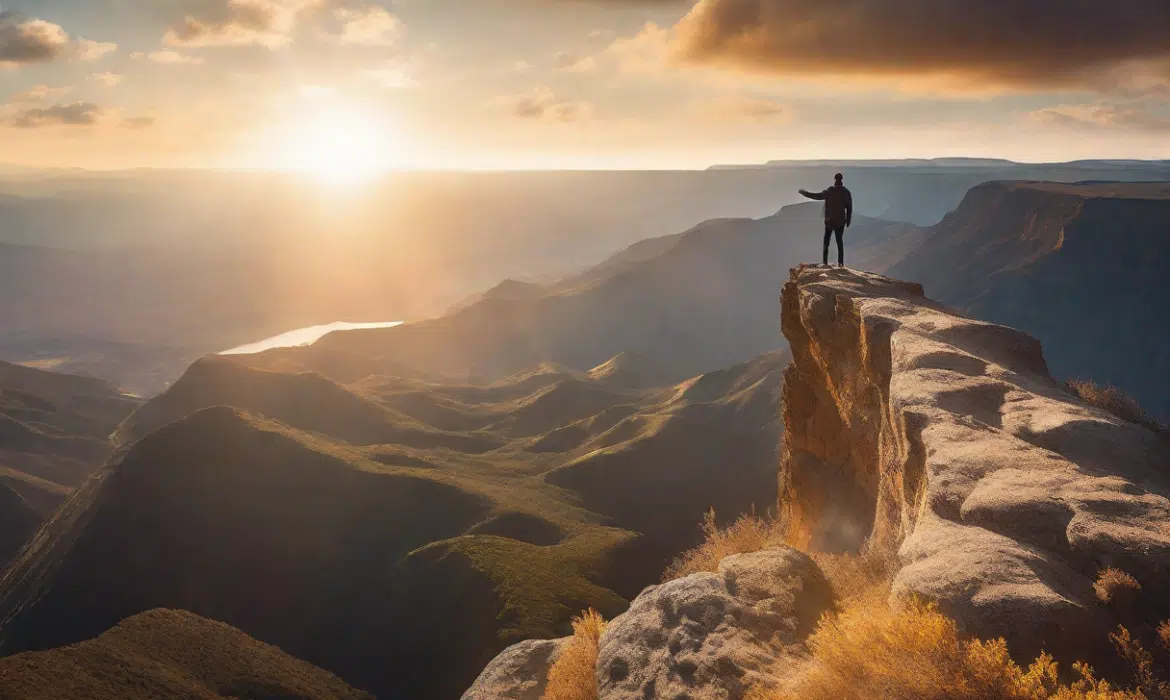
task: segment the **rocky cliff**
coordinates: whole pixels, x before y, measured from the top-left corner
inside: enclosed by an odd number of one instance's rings
[[[891,554],[896,571],[890,604],[896,607],[913,598],[937,603],[969,636],[1004,637],[1021,660],[1046,650],[1064,659],[1088,659],[1108,666],[1108,634],[1120,621],[1137,630],[1168,615],[1163,592],[1170,581],[1170,438],[1085,404],[1050,377],[1039,342],[1018,330],[970,319],[924,297],[921,286],[866,273],[803,267],[794,269],[782,295],[783,329],[795,358],[785,373],[783,412],[786,430],[780,476],[780,508],[795,546],[806,551],[855,552],[865,549]],[[779,547],[725,558],[716,573],[700,573],[647,589],[601,635],[596,671],[600,700],[682,697],[741,700],[752,686],[785,688],[808,666],[807,634],[834,604],[820,569],[795,547]],[[540,700],[544,676],[564,645],[528,643],[510,649],[488,667],[463,699]],[[1139,612],[1102,603],[1093,588],[1100,570],[1113,566],[1132,574],[1145,589]]]
[[[1099,571],[1110,565],[1129,572],[1148,589],[1164,591],[1170,580],[1170,444],[1166,437],[1084,404],[1051,378],[1039,342],[1020,331],[967,318],[924,297],[920,286],[853,271],[797,269],[783,290],[783,328],[795,357],[784,378],[785,435],[780,499],[799,545],[814,549],[852,551],[864,545],[897,550],[902,567],[895,578],[894,597],[918,596],[936,601],[969,632],[985,637],[1005,637],[1021,652],[1072,650],[1083,656],[1089,640],[1102,642],[1117,622],[1096,600],[1092,586]]]
[[[1117,385],[1163,421],[1170,420],[1170,333],[1161,319],[1170,271],[1170,186],[1165,183],[1088,183],[1072,185],[1036,182],[992,182],[971,189],[959,207],[911,247],[904,258],[885,268],[867,267],[895,277],[920,282],[930,297],[980,319],[1021,329],[1043,342],[1051,372],[1059,378],[1091,378]]]

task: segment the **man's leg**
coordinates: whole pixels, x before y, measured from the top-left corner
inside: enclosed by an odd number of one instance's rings
[[[844,268],[844,249],[843,242],[844,224],[838,224],[834,230],[838,250],[839,266]]]
[[[823,244],[823,265],[827,267],[829,263],[828,262],[829,249],[834,229],[831,223],[826,223]]]

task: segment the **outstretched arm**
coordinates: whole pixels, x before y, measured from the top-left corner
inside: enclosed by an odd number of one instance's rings
[[[798,191],[802,195],[810,199],[817,200],[825,200],[827,196],[827,192],[821,192],[817,193],[811,192],[802,189]]]

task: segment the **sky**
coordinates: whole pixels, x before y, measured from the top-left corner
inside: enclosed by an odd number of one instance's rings
[[[1050,161],[1084,158],[1170,158],[1170,2],[1163,0],[522,0],[9,0],[0,11],[0,160],[9,165],[113,169],[139,167],[298,168],[334,173],[380,169],[691,168],[779,159],[974,156]]]

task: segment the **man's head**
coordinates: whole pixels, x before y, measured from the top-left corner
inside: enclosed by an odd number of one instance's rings
[[[839,186],[843,184],[843,174],[839,173],[838,173],[834,176],[835,184]]]

